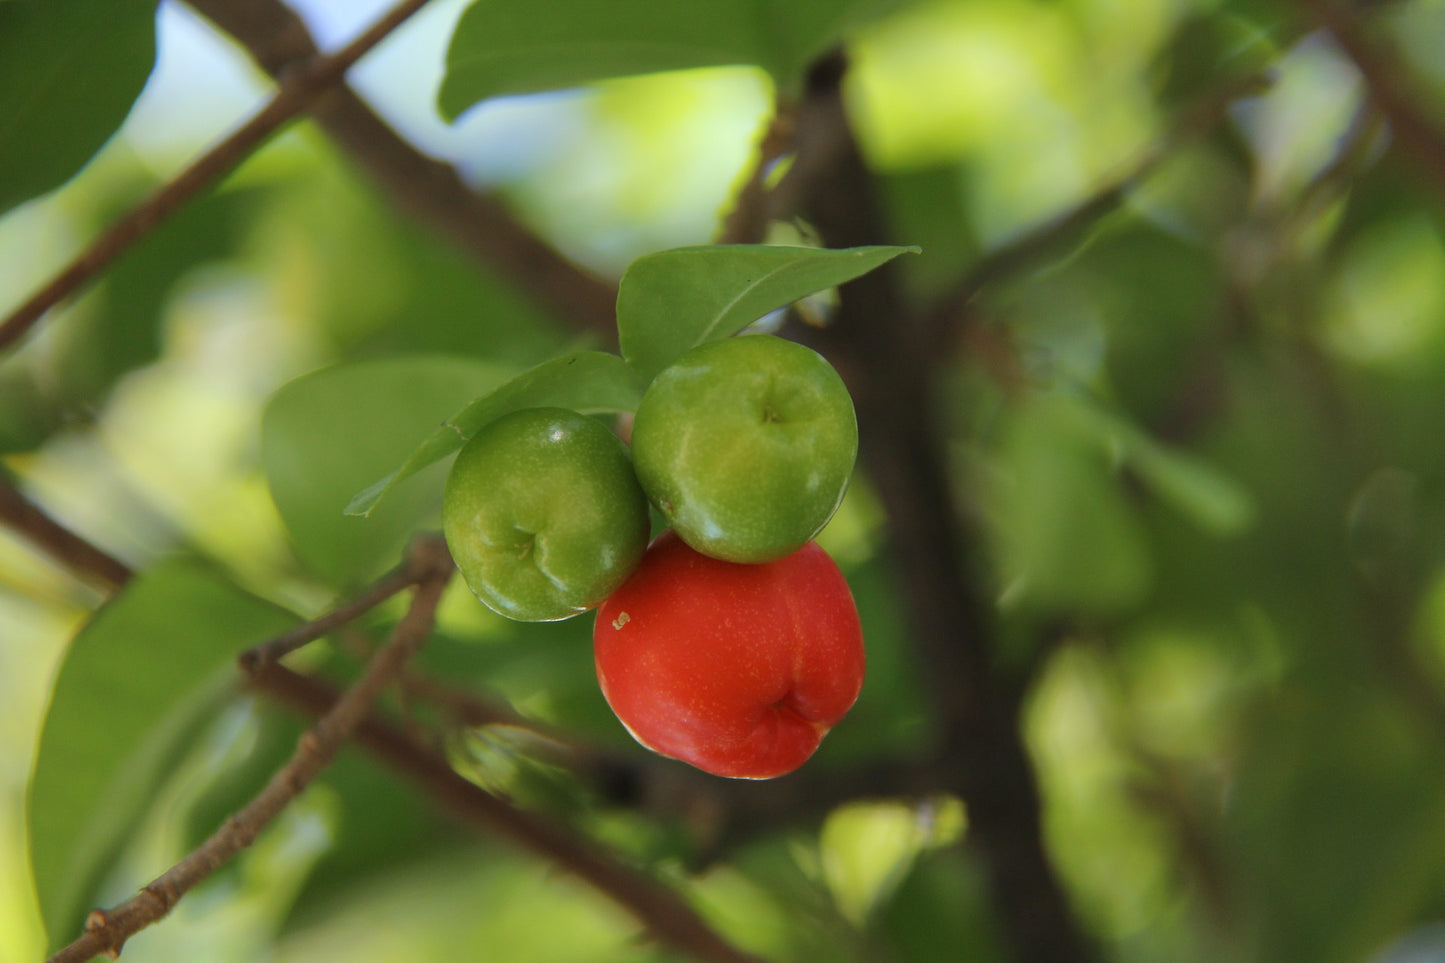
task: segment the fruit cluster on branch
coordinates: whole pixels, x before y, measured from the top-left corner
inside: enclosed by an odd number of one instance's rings
[[[746,335],[708,342],[684,354],[653,379],[635,412],[630,447],[599,421],[564,407],[534,407],[511,412],[481,427],[462,448],[448,476],[443,503],[443,531],[459,569],[478,598],[498,614],[521,621],[554,621],[597,609],[593,657],[602,691],[623,725],[644,747],[721,776],[773,778],[802,766],[858,697],[866,667],[861,626],[848,584],[833,560],[813,541],[842,502],[857,454],[857,425],[850,394],[830,364],[813,350],[771,335]],[[651,506],[661,515],[667,529],[650,543]]]

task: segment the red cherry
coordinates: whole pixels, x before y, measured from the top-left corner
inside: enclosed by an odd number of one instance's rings
[[[737,564],[701,555],[670,531],[657,538],[630,579],[599,608],[594,630],[594,655],[601,689],[618,718],[642,746],[721,776],[762,779],[792,772],[811,756],[826,733],[848,712],[860,692],[865,670],[864,646],[857,610],[845,578],[825,551],[812,542],[778,560],[761,564]]]

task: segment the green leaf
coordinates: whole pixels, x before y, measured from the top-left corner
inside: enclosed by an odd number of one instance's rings
[[[420,525],[437,523],[442,483],[411,485],[369,525],[343,514],[348,500],[357,490],[400,462],[420,438],[471,399],[503,382],[508,372],[493,364],[448,356],[425,356],[356,362],[324,369],[287,384],[273,396],[261,418],[261,459],[273,497],[299,556],[318,572],[340,582],[359,579],[395,563],[406,541]]]
[[[344,960],[362,963],[403,960],[452,960],[567,961],[571,963],[662,963],[679,960],[678,955],[640,942],[635,923],[577,880],[475,833],[454,842],[447,853],[424,853],[409,865],[399,865],[360,886],[330,892],[328,902],[318,900],[313,913],[299,908],[297,924],[265,955],[276,963],[314,963],[319,960]]]
[[[24,201],[58,187],[76,173],[120,126],[145,84],[155,59],[155,0],[12,0],[0,4],[0,214]]]
[[[43,918],[53,947],[78,935],[89,898],[191,736],[203,729],[202,719],[225,701],[216,697],[233,676],[232,661],[240,650],[293,626],[296,618],[190,563],[173,562],[150,569],[103,609],[73,640],[60,671],[45,721],[27,800],[32,869]]]
[[[469,106],[487,97],[577,86],[598,79],[696,67],[759,62],[763,57],[746,3],[735,0],[694,0],[685,4],[669,0],[530,0],[524,3],[483,0],[472,5],[460,18],[447,53],[446,72],[439,93],[439,106],[446,120],[454,120]]]
[[[407,457],[396,470],[358,492],[359,484],[350,490],[357,493],[346,508],[346,514],[370,517],[384,496],[388,495],[396,485],[459,449],[480,428],[507,413],[531,407],[556,406],[592,414],[635,410],[642,392],[633,371],[618,356],[602,352],[590,351],[571,354],[538,365],[476,400],[450,418]],[[368,477],[373,478],[380,474],[380,469],[372,469]],[[390,463],[400,461],[400,455]]]
[[[43,443],[55,432],[92,418],[123,374],[156,360],[163,348],[165,309],[178,283],[200,265],[221,260],[234,252],[265,193],[261,188],[229,189],[189,204],[164,222],[112,269],[84,308],[57,318],[48,336],[53,340],[45,354],[20,357],[0,372],[0,451],[32,450]],[[125,191],[124,204],[134,201],[137,192]]]
[[[1130,467],[1153,495],[1213,537],[1235,536],[1252,524],[1255,515],[1254,498],[1241,483],[1191,455],[1167,448],[1127,421],[1085,400],[1047,395],[1029,401],[1012,416],[1002,455],[1006,478],[1000,486],[996,529],[1004,568],[1022,596],[1046,608],[1112,612],[1135,604],[1150,585],[1153,566],[1141,521],[1118,476],[1118,467]]]
[[[1137,436],[1126,456],[1130,464],[1156,497],[1189,518],[1209,534],[1222,537],[1240,534],[1251,526],[1256,514],[1254,501],[1249,491],[1236,480],[1196,457],[1166,448],[1146,436]]]
[[[1212,9],[1206,14],[1200,13],[1185,19],[1175,31],[1171,41],[1157,61],[1166,68],[1160,88],[1161,98],[1171,109],[1211,90],[1218,90],[1224,80],[1242,78],[1265,71],[1279,56],[1278,42],[1263,25],[1271,18],[1259,18],[1260,10],[1231,12]],[[1252,2],[1227,4],[1236,8],[1255,6]],[[1277,10],[1272,19],[1279,20]]]
[[[1015,957],[1004,949],[999,929],[1000,920],[990,900],[987,874],[973,850],[958,846],[924,852],[893,897],[883,904],[874,928],[894,951],[894,958],[915,963],[952,963],[960,959],[975,963],[1002,963]]]
[[[1255,516],[1253,496],[1241,483],[1197,457],[1165,446],[1129,422],[1102,409],[1081,406],[1078,413],[1097,433],[1098,440],[1137,473],[1153,495],[1211,535],[1225,537],[1240,534],[1252,524]]]
[[[524,367],[568,349],[574,336],[513,284],[503,271],[483,266],[474,255],[398,210],[358,171],[347,165],[328,162],[305,165],[285,179],[268,180],[272,202],[264,209],[264,231],[272,250],[295,248],[315,298],[308,310],[321,336],[344,358],[371,358],[437,354],[477,357]]]
[[[897,0],[690,0],[500,0],[480,0],[467,9],[458,22],[447,53],[446,71],[437,100],[444,118],[454,120],[470,106],[488,97],[573,87],[603,79],[665,71],[724,65],[755,65],[769,72],[782,87],[794,87],[809,64],[824,50],[838,42],[849,28],[900,5]]]
[[[1032,398],[1013,412],[1004,432],[995,497],[994,534],[1005,584],[1004,595],[1044,612],[1118,613],[1139,603],[1150,586],[1154,569],[1144,528],[1117,477],[1111,451],[1102,442],[1094,415],[1084,403],[1060,395]]]
[[[620,284],[617,308],[620,347],[625,358],[648,381],[683,353],[700,344],[730,336],[772,311],[814,293],[849,281],[905,253],[918,253],[917,247],[879,246],[832,250],[789,246],[737,245],[685,247],[647,255],[631,263]]]
[[[823,878],[843,916],[862,930],[876,907],[888,899],[907,876],[916,858],[928,848],[955,843],[963,834],[965,819],[961,803],[956,800],[941,799],[915,803],[892,800],[848,803],[833,810],[826,818],[818,836]]]

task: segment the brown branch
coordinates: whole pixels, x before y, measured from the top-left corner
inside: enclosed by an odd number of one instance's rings
[[[374,714],[361,722],[354,735],[358,746],[420,787],[440,806],[462,822],[482,828],[564,868],[602,892],[640,921],[653,936],[690,956],[713,963],[758,963],[757,959],[731,946],[675,893],[641,873],[621,863],[589,841],[494,797],[457,774],[440,754],[420,744]],[[296,710],[316,717],[328,712],[336,694],[326,684],[273,663],[262,666],[251,679],[252,688]]]
[[[415,671],[407,671],[398,682],[406,698],[438,708],[449,725],[464,727],[502,726],[525,731],[537,737],[532,749],[548,762],[566,768],[593,791],[602,807],[624,807],[661,819],[681,820],[692,833],[697,862],[707,863],[745,841],[788,825],[803,825],[820,818],[840,804],[885,792],[892,798],[921,798],[938,795],[947,784],[946,773],[936,759],[888,758],[835,771],[811,766],[787,778],[760,782],[721,780],[681,763],[652,754],[598,744],[522,715],[509,705]]]
[[[408,554],[407,560],[352,600],[313,620],[246,650],[238,658],[238,665],[243,672],[252,673],[262,665],[275,661],[351,622],[383,602],[432,574],[440,558],[450,559],[445,543],[440,536],[430,536],[420,540]]]
[[[695,862],[706,864],[736,846],[781,827],[805,825],[820,818],[839,805],[885,792],[892,798],[924,798],[944,792],[948,775],[938,759],[889,758],[836,771],[812,766],[786,778],[761,782],[720,780],[684,764],[648,753],[598,744],[521,715],[509,705],[415,671],[407,671],[398,682],[406,697],[441,711],[446,724],[463,727],[501,726],[526,731],[538,737],[531,750],[548,762],[565,768],[595,793],[600,807],[624,807],[656,818],[681,821],[692,834]]]
[[[0,324],[0,351],[17,341],[46,314],[193,198],[236,167],[277,130],[303,110],[328,88],[342,80],[346,70],[422,6],[427,0],[404,0],[336,54],[313,59],[296,69],[268,103],[258,113],[117,221],[50,281]]]
[[[1001,933],[1017,959],[1026,963],[1079,963],[1093,958],[1094,950],[1077,921],[1043,844],[1041,795],[1020,729],[1021,683],[1000,670],[995,653],[995,613],[976,565],[977,541],[956,505],[934,393],[934,376],[944,356],[933,350],[921,317],[906,304],[894,265],[887,265],[842,287],[839,313],[830,329],[810,334],[850,383],[858,414],[861,457],[888,514],[889,553],[895,559],[911,638],[927,671],[928,692],[940,730],[939,755],[947,762],[945,789],[963,797],[971,820],[969,838],[981,855]],[[890,238],[873,180],[853,139],[840,91],[847,61],[836,55],[815,66],[800,113],[797,158],[785,181],[799,208],[832,248],[888,242]]]
[[[615,287],[584,272],[518,222],[498,199],[473,192],[450,165],[424,156],[387,125],[349,86],[338,84],[310,107],[315,122],[403,212],[444,235],[574,327],[602,336],[607,343],[615,340]],[[237,40],[264,71],[283,82],[297,65],[318,57],[316,45],[302,20],[280,0],[188,0],[188,4]]]
[[[0,479],[0,524],[18,535],[78,576],[104,589],[119,589],[133,576],[132,570],[124,563],[63,526],[9,483]]]
[[[798,823],[822,815],[839,803],[887,790],[892,795],[926,795],[944,785],[935,766],[900,760],[833,773],[812,768],[788,778],[761,784],[720,781],[667,759],[579,744],[567,736],[462,689],[410,671],[400,674],[399,683],[411,696],[429,702],[461,725],[508,724],[533,729],[556,744],[563,754],[553,760],[565,764],[599,792],[604,804],[635,808],[663,818],[682,818],[700,835],[706,860],[732,845],[787,822]],[[47,517],[8,486],[0,486],[0,518],[81,576],[89,576],[117,589],[133,574],[126,567]],[[341,626],[418,580],[414,564],[405,564],[354,599],[319,618],[243,653],[238,660],[243,671],[269,679],[293,680],[293,673],[269,673],[268,666],[297,647]],[[336,700],[336,694],[319,682],[303,679],[311,715],[319,715]],[[26,517],[43,519],[40,523],[16,523],[11,500],[18,499]],[[393,738],[391,752],[419,751],[413,742],[404,748]],[[372,717],[362,727],[383,726]]]
[[[1402,76],[1402,58],[1382,41],[1368,36],[1364,26],[1346,5],[1333,0],[1299,0],[1317,22],[1330,32],[1358,69],[1369,90],[1370,98],[1387,119],[1399,145],[1423,173],[1434,180],[1438,189],[1445,190],[1445,131],[1420,109],[1418,96]]]
[[[114,959],[130,936],[167,916],[182,896],[247,847],[294,800],[333,759],[341,747],[366,720],[376,699],[428,637],[434,624],[435,611],[453,567],[449,556],[431,554],[429,574],[419,583],[409,609],[358,681],[320,715],[315,725],[303,734],[291,759],[276,772],[265,788],[201,845],[127,901],[111,909],[91,912],[82,935],[51,957],[49,963],[81,963],[101,953]]]

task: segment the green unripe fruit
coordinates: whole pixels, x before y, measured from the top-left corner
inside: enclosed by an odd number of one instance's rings
[[[638,484],[627,452],[621,441],[597,421],[563,408],[536,408],[513,412],[483,427],[460,451],[447,479],[442,512],[444,535],[455,561],[472,591],[495,612],[519,621],[555,621],[595,608],[631,574],[646,549],[650,527],[646,496]]]
[[[660,373],[649,387],[636,413],[631,442],[637,475],[652,502],[686,543],[707,556],[734,562],[755,563],[784,558],[814,537],[833,516],[847,487],[857,454],[857,425],[851,398],[839,375],[825,359],[811,349],[772,335],[732,337],[697,347]]]

